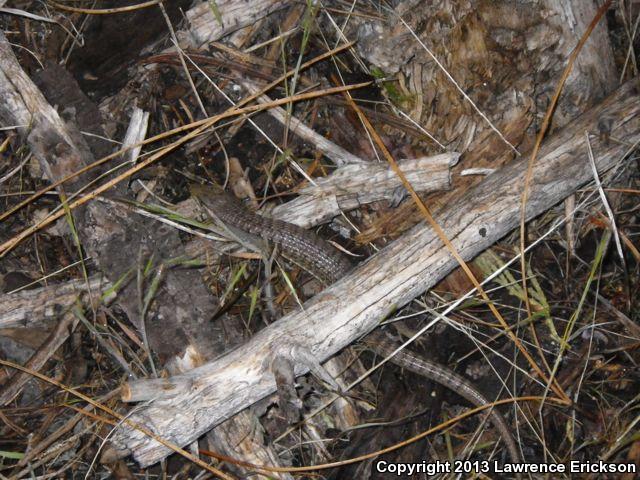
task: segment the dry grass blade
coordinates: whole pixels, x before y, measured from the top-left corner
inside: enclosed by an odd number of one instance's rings
[[[125,7],[102,9],[88,9],[72,7],[49,0],[48,3],[60,10],[76,13],[79,13],[91,15],[106,15],[120,13],[126,13],[160,4],[163,3],[159,0],[153,0],[134,5],[125,6]]]
[[[597,189],[603,206],[607,214],[609,222],[614,238],[617,250],[617,252],[624,269],[627,269],[621,244],[619,231],[616,224],[614,215],[603,189],[594,159],[588,132],[585,132],[585,140],[587,147],[589,162],[592,170],[596,188]]]

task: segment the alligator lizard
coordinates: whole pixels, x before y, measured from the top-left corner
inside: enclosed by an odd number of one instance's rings
[[[211,216],[223,223],[226,228],[250,237],[253,243],[270,242],[278,248],[280,254],[320,280],[324,285],[329,285],[341,278],[353,267],[343,254],[315,234],[298,226],[282,221],[261,216],[248,210],[239,200],[223,191],[219,186],[206,186],[194,184],[190,187],[192,195],[196,197]],[[418,357],[404,350],[395,354],[390,360],[397,365],[440,384],[453,391],[477,407],[490,403],[470,382],[447,367]],[[490,419],[503,438],[512,461],[519,462],[518,450],[506,422],[498,410],[494,408],[490,413]],[[368,349],[384,357],[390,356],[398,346],[381,332],[374,332],[365,338],[364,343]]]

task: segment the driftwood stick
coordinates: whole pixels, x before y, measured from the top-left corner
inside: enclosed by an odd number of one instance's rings
[[[178,37],[183,47],[194,47],[198,48],[205,44],[219,39],[248,25],[252,25],[262,18],[277,10],[288,6],[290,2],[283,0],[216,0],[216,7],[221,15],[217,18],[209,2],[201,2],[186,12],[186,16],[189,23],[189,29],[185,32],[179,32]]]
[[[111,288],[110,283],[99,275],[89,277],[88,282],[81,280],[74,280],[67,283],[54,285],[8,294],[0,295],[0,328],[27,327],[39,325],[48,320],[56,318],[77,300],[78,296],[90,290],[94,295]]]
[[[404,188],[399,179],[386,163],[366,163],[364,164],[346,165],[337,169],[327,177],[316,179],[317,185],[310,185],[304,188],[296,199],[276,207],[270,212],[273,217],[307,228],[326,222],[343,212],[353,210],[363,205],[373,202],[392,199],[397,188]],[[398,162],[401,169],[413,186],[416,191],[425,192],[448,190],[451,184],[451,167],[455,165],[459,157],[459,153],[446,153],[429,157],[402,160]]]
[[[375,327],[385,316],[432,286],[458,265],[432,230],[423,225],[419,225],[359,266],[341,280],[306,303],[303,309],[291,313],[260,332],[243,346],[220,358],[186,374],[165,379],[139,381],[125,386],[125,399],[156,397],[131,417],[179,445],[188,444],[208,430],[258,400],[274,392],[276,387],[268,366],[274,355],[287,355],[294,360],[297,375],[305,374],[310,369],[297,359],[309,351],[320,361],[325,360]],[[550,138],[542,148],[535,166],[526,215],[528,220],[550,208],[593,177],[586,157],[585,132],[591,132],[590,140],[599,171],[603,173],[622,160],[629,147],[640,140],[640,98],[638,94],[638,81],[626,82],[612,95]],[[528,157],[524,155],[488,177],[457,200],[442,208],[435,217],[462,256],[471,259],[517,227],[519,206]],[[171,453],[157,442],[123,425],[112,436],[113,443],[125,453],[131,453],[142,466],[153,464]],[[612,129],[602,132],[602,125],[611,125]]]
[[[39,89],[22,69],[2,32],[0,32],[0,100],[0,124],[17,126],[20,134],[27,138],[31,150],[49,180],[55,180],[73,171],[79,170],[82,165],[80,153],[76,151],[71,134],[56,110],[49,104]]]

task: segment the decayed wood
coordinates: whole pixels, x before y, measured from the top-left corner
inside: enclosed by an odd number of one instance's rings
[[[567,82],[567,87],[570,92],[569,99],[573,104],[574,111],[580,109],[582,105],[574,99],[592,99],[597,100],[613,90],[618,82],[617,71],[614,59],[614,55],[607,27],[607,22],[601,20],[591,33],[578,58]],[[548,16],[549,26],[561,32],[562,41],[557,44],[558,51],[563,57],[568,58],[574,46],[575,41],[587,30],[599,7],[598,2],[579,0],[544,0],[541,6],[554,14]]]
[[[406,0],[395,4],[393,13],[386,15],[384,23],[366,19],[359,30],[357,47],[362,57],[388,74],[397,70],[411,96],[417,98],[404,111],[449,148],[464,154],[464,166],[496,169],[513,158],[514,152],[489,125],[488,118],[506,140],[524,153],[531,145],[567,59],[596,13],[599,2],[579,0],[545,0],[538,2],[470,1],[440,0],[435,4],[418,0]],[[604,18],[593,31],[580,53],[563,90],[553,117],[553,129],[559,128],[596,104],[618,86],[607,24]],[[420,213],[414,205],[406,202],[400,209],[382,214],[357,237],[359,242],[371,242],[392,232],[400,233],[413,226]],[[470,176],[456,182],[456,187],[466,189],[480,178]],[[431,54],[443,65],[438,67]]]
[[[298,198],[274,208],[272,212],[273,217],[307,228],[326,222],[343,212],[347,212],[369,203],[392,199],[397,188],[403,188],[400,180],[386,163],[368,163],[342,166],[327,177],[316,179],[317,185],[310,185],[301,190]],[[446,153],[429,157],[400,160],[399,165],[417,192],[427,192],[449,190],[451,183],[451,167],[455,165],[459,157],[458,153]]]
[[[265,442],[264,430],[252,411],[248,410],[240,413],[229,420],[221,424],[210,432],[209,438],[212,442],[217,452],[236,458],[241,458],[249,463],[260,464],[279,465],[282,461],[276,453],[274,448]],[[294,478],[291,474],[273,472],[267,476],[255,474],[251,477],[260,480],[274,479],[290,480]],[[237,468],[238,477],[242,478],[244,473],[241,469]]]
[[[58,113],[47,101],[39,89],[22,69],[12,51],[3,33],[0,31],[0,124],[16,126],[19,133],[27,138],[32,152],[39,163],[47,178],[54,180],[78,170],[83,166],[82,157],[65,123]]]
[[[198,48],[204,44],[221,38],[243,27],[254,24],[258,20],[275,11],[286,6],[291,2],[281,0],[217,0],[215,4],[219,14],[219,18],[214,12],[210,3],[205,0],[186,12],[186,16],[190,24],[188,32],[181,32],[178,36],[184,47],[191,46]]]
[[[275,390],[275,382],[267,367],[274,355],[284,355],[296,361],[310,352],[322,362],[376,326],[379,320],[433,285],[458,265],[430,228],[418,225],[329,288],[306,303],[303,308],[284,317],[259,333],[242,347],[189,373],[166,379],[139,381],[128,385],[129,394],[138,398],[141,391],[158,393],[157,397],[130,417],[181,446],[189,443],[217,424]],[[640,140],[640,100],[637,81],[627,83],[600,104],[557,133],[544,144],[535,167],[526,214],[529,219],[543,212],[591,179],[591,171],[586,158],[585,131],[592,133],[590,139],[599,172],[604,172],[620,161],[631,145]],[[528,158],[526,154],[488,177],[461,197],[438,211],[435,217],[462,256],[468,260],[491,245],[517,226],[521,195]],[[125,452],[130,452],[141,465],[151,465],[170,453],[165,447],[123,424],[112,436],[113,443]],[[296,374],[305,374],[309,368],[302,362],[297,362]],[[602,132],[603,125],[612,125],[611,131]]]
[[[83,280],[75,280],[67,283],[54,285],[7,294],[0,295],[0,328],[5,328],[35,326],[41,324],[47,320],[56,318],[77,300],[79,295],[86,293],[87,288],[92,291],[94,295],[111,288],[111,284],[99,274],[88,278],[88,283]]]

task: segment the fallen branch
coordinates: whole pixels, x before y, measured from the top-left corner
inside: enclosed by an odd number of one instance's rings
[[[202,2],[187,11],[186,16],[189,23],[189,29],[185,32],[181,32],[178,36],[185,47],[190,46],[198,48],[207,43],[221,38],[248,25],[252,25],[258,20],[277,10],[289,5],[289,1],[277,0],[216,0],[217,13],[209,2]]]
[[[404,189],[400,180],[386,164],[382,163],[349,164],[339,168],[327,177],[316,179],[317,185],[310,185],[304,188],[296,199],[275,207],[271,213],[273,217],[307,228],[326,222],[343,212],[347,212],[369,203],[385,200],[392,201],[396,189],[400,188]],[[430,192],[450,189],[451,167],[455,165],[459,157],[459,153],[447,153],[438,155],[403,160],[399,162],[400,167],[418,192]]]
[[[83,280],[74,280],[67,283],[54,285],[7,294],[0,295],[0,328],[29,327],[40,325],[50,319],[57,319],[63,311],[69,308],[77,300],[79,296],[89,290],[95,294],[110,289],[111,285],[98,274],[89,278],[87,282]]]

